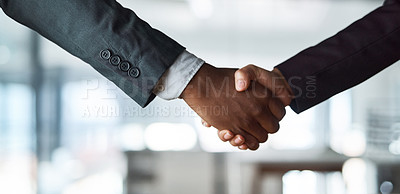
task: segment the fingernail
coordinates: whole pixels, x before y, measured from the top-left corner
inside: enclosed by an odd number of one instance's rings
[[[225,139],[227,140],[232,138],[233,137],[230,133],[226,133],[224,136]]]
[[[242,143],[242,139],[239,137],[235,139],[235,143],[238,144]]]
[[[237,85],[236,86],[238,90],[240,90],[244,88],[245,86],[245,81],[241,79],[237,80]]]

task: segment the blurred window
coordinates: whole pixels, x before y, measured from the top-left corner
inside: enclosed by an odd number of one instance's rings
[[[29,194],[34,193],[35,184],[34,163],[35,159],[32,153],[34,147],[32,143],[33,138],[31,129],[33,129],[33,96],[31,88],[22,84],[9,84],[0,84],[0,193],[12,193]]]
[[[293,170],[288,172],[284,175],[282,179],[283,183],[283,194],[297,194],[301,193],[314,194],[345,194],[345,185],[342,176],[341,172],[320,172],[305,170],[303,171]]]
[[[11,152],[18,152],[30,150],[32,147],[31,145],[32,133],[30,130],[33,125],[33,106],[32,102],[33,96],[31,88],[25,85],[21,84],[0,84],[0,137],[1,139],[0,144],[0,149],[4,149],[4,151]]]

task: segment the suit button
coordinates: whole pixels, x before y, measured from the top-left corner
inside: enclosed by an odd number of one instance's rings
[[[121,61],[121,58],[117,55],[115,55],[110,58],[110,63],[115,66],[119,65]]]
[[[122,71],[127,72],[130,68],[131,64],[130,66],[130,63],[125,61],[126,62],[123,62],[119,65],[119,69]]]
[[[111,51],[107,49],[106,50],[102,50],[100,54],[101,58],[107,60],[111,57]]]
[[[130,76],[134,78],[135,78],[139,77],[140,73],[139,69],[135,67],[134,67],[130,69],[128,73],[129,75]]]

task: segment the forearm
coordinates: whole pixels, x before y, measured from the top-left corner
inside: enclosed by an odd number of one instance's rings
[[[292,101],[291,106],[294,111],[298,113],[303,111],[323,101],[340,92],[359,84],[400,59],[400,17],[400,1],[393,1],[377,9],[332,37],[311,48],[306,49],[290,59],[277,66],[291,87],[295,98]]]
[[[45,37],[54,42],[70,53],[88,63],[103,75],[112,81],[139,104],[143,106],[147,105],[154,97],[152,90],[159,79],[168,68],[184,50],[182,46],[159,31],[154,29],[144,21],[137,17],[135,13],[128,9],[124,8],[114,0],[37,0],[33,1],[13,0],[0,0],[0,5],[6,14],[15,20],[28,27],[36,31]],[[110,50],[112,55],[118,55],[120,59],[120,64],[124,61],[129,62],[131,68],[138,70],[130,74],[129,71],[121,70],[119,64],[110,64],[110,61],[101,57],[100,54],[104,50]]]

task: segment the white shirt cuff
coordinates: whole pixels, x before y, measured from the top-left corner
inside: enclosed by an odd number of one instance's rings
[[[203,60],[188,52],[189,51],[184,51],[176,60],[173,65],[169,67],[169,68],[163,75],[160,79],[155,87],[154,86],[153,93],[159,97],[166,100],[172,100],[178,98],[191,80],[200,68],[204,63],[204,60]]]

